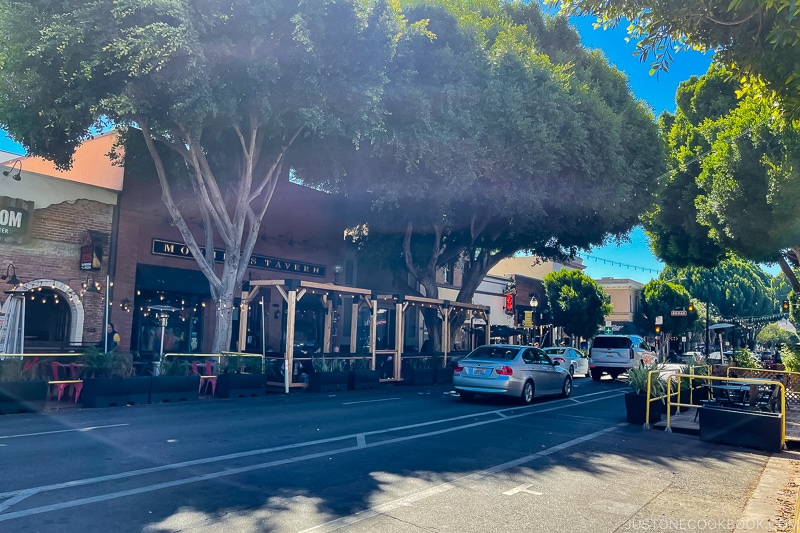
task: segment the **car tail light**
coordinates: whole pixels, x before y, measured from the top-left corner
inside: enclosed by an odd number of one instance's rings
[[[513,369],[509,366],[506,365],[496,370],[496,373],[499,375],[509,376],[513,375]]]
[[[455,374],[456,373],[459,373],[463,371],[464,369],[464,367],[460,364],[456,364],[453,370]]]
[[[554,356],[553,361],[556,361],[560,363],[565,363],[565,359],[561,357],[555,357]]]
[[[630,359],[634,359],[635,355],[634,349],[632,348],[630,348]]]

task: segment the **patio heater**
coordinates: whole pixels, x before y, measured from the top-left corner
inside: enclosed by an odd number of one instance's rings
[[[726,323],[720,323],[709,327],[708,330],[716,332],[718,331],[717,335],[718,335],[720,351],[720,364],[724,364],[724,348],[722,340],[722,330],[728,328],[732,328],[736,327],[732,324]]]
[[[148,307],[149,310],[155,312],[155,316],[158,321],[161,329],[159,360],[153,362],[153,375],[159,375],[161,362],[164,356],[164,342],[165,328],[167,327],[171,313],[179,309],[175,307],[166,305],[154,305]]]

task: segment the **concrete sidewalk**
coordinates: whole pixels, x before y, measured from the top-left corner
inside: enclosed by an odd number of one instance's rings
[[[766,464],[759,481],[751,494],[735,532],[740,533],[755,531],[794,532],[794,523],[797,511],[798,489],[800,485],[800,452],[794,451],[785,451],[770,457]]]

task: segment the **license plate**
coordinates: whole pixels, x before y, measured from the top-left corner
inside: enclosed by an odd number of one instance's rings
[[[485,375],[486,371],[486,369],[482,368],[476,368],[475,370],[474,368],[473,374],[478,375]]]

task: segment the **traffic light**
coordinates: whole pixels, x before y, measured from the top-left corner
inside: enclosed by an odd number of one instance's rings
[[[694,312],[694,308],[693,304],[690,303],[687,308],[687,311],[690,313]]]
[[[783,311],[788,312],[789,310],[789,302],[788,300],[784,300],[782,303],[782,307]]]
[[[655,328],[655,332],[656,334],[660,334],[661,330],[661,325],[656,325]]]

